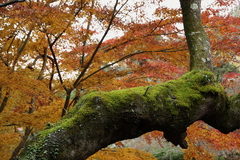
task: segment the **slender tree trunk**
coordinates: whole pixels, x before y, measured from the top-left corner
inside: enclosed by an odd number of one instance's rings
[[[212,61],[210,49],[210,42],[208,36],[204,30],[201,19],[201,0],[180,0],[182,11],[184,25],[184,29],[187,41],[190,54],[190,70],[196,69],[205,70],[212,70]]]
[[[66,97],[63,109],[62,110],[62,116],[61,114],[62,117],[67,114],[67,112],[69,108],[70,101],[72,90],[73,89],[65,89],[66,91]]]
[[[28,127],[26,127],[25,131],[24,136],[23,136],[21,141],[16,148],[15,148],[11,157],[10,160],[16,160],[19,153],[26,143],[27,140],[30,134],[31,134],[32,128]]]
[[[30,135],[33,128],[27,127],[26,127],[24,135],[22,138],[21,142],[18,145],[14,150],[12,155],[10,159],[11,160],[16,160],[18,155],[23,147],[25,146],[27,140]],[[33,67],[37,61],[38,59],[42,57],[43,58],[43,62],[41,70],[38,76],[37,80],[41,81],[43,78],[43,74],[46,67],[47,59],[48,58],[47,55],[47,48],[44,48],[44,55],[41,55],[36,58],[32,64],[28,66],[29,69],[33,69]],[[28,113],[31,114],[34,112],[34,107],[30,107]],[[34,102],[35,102],[34,98],[32,98],[30,103],[31,105],[32,106],[34,106]]]
[[[0,113],[3,111],[7,104],[9,97],[10,93],[11,92],[7,91],[1,103],[0,108]]]
[[[16,160],[18,155],[19,155],[19,154],[21,150],[25,145],[29,136],[30,136],[31,132],[33,128],[27,127],[26,126],[25,131],[24,136],[23,136],[21,141],[16,148],[15,148],[11,157],[10,160]],[[30,107],[28,113],[31,114],[34,112],[34,108],[32,107]],[[32,99],[31,102],[32,106],[34,103],[34,99]]]

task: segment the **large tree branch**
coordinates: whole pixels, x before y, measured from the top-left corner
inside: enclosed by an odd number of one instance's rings
[[[225,133],[232,131],[240,127],[240,118],[232,118],[239,116],[240,104],[234,104],[235,107],[230,110],[229,105],[228,98],[224,92],[223,87],[215,81],[211,72],[199,71],[193,71],[176,80],[170,81],[164,84],[146,87],[140,87],[109,92],[93,92],[81,98],[80,102],[61,120],[51,128],[40,132],[38,136],[31,140],[22,153],[19,159],[26,159],[28,158],[35,159],[39,156],[47,159],[70,160],[74,159],[79,160],[83,160],[102,148],[112,143],[125,139],[134,138],[150,131],[157,130],[163,131],[165,138],[174,144],[186,148],[187,144],[184,139],[186,135],[186,128],[194,122],[198,120],[202,120],[208,123]]]
[[[3,7],[5,7],[12,4],[21,2],[25,2],[25,0],[14,0],[4,3],[0,4],[0,8]]]

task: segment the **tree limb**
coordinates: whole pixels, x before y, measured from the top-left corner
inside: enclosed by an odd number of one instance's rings
[[[139,87],[128,89],[109,92],[92,92],[82,97],[77,105],[61,120],[54,126],[39,133],[37,137],[33,138],[21,154],[19,160],[25,160],[29,158],[34,159],[38,157],[54,160],[69,160],[76,159],[83,160],[96,152],[100,149],[108,145],[118,141],[137,137],[147,132],[155,130],[163,131],[165,138],[174,144],[186,148],[187,144],[185,140],[187,127],[198,120],[202,120],[215,127],[222,132],[227,133],[240,127],[240,103],[231,104],[235,107],[230,109],[228,98],[224,91],[223,87],[215,81],[212,73],[204,71],[192,71],[179,79],[150,87],[146,93],[147,87]]]
[[[104,69],[114,65],[115,64],[116,64],[124,60],[139,54],[148,53],[161,52],[165,53],[170,52],[183,51],[187,49],[184,49],[174,50],[170,48],[168,49],[159,50],[153,51],[138,51],[134,53],[126,55],[127,56],[124,56],[121,58],[109,64],[104,66],[93,72],[88,75],[80,80],[80,82],[82,82],[94,75],[102,70],[104,70]]]
[[[4,3],[0,4],[0,8],[3,7],[7,7],[5,6],[11,5],[16,3],[25,2],[25,0],[14,0]]]
[[[114,19],[116,15],[116,12],[119,12],[119,10],[117,11],[118,0],[116,0],[114,7],[114,8],[110,21],[106,30],[98,44],[92,55],[90,59],[87,63],[83,69],[80,74],[75,81],[73,85],[75,89],[76,88],[80,85],[81,79],[85,74],[85,73],[88,69],[97,53],[100,48],[100,47],[102,43],[109,31]]]

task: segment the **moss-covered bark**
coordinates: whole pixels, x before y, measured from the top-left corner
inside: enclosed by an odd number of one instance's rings
[[[221,121],[228,119],[230,114],[224,115],[229,109],[228,98],[225,94],[222,86],[214,81],[213,73],[204,71],[193,71],[176,80],[170,81],[166,83],[147,87],[140,87],[122,90],[118,90],[110,92],[92,92],[83,97],[77,105],[65,117],[52,127],[41,132],[37,136],[31,140],[22,153],[19,159],[25,160],[29,159],[34,160],[46,159],[51,160],[55,159],[60,160],[83,160],[100,149],[108,145],[117,141],[136,137],[150,131],[157,130],[164,131],[164,136],[176,145],[178,144],[185,148],[187,143],[184,141],[186,128],[194,122],[198,120],[204,120],[216,127],[220,127],[220,131],[228,132],[236,128],[236,126],[232,126],[231,121]]]
[[[184,24],[184,29],[190,53],[190,68],[191,70],[195,69],[208,70],[212,70],[212,61],[210,49],[210,42],[208,36],[204,30],[201,19],[201,0],[180,0],[181,5]]]

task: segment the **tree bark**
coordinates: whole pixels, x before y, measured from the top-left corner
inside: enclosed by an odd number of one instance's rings
[[[137,137],[147,132],[155,130],[163,131],[165,138],[174,144],[186,148],[187,145],[184,139],[186,135],[186,128],[194,122],[198,120],[202,120],[210,124],[218,129],[222,132],[227,133],[240,127],[240,120],[231,118],[239,116],[240,104],[232,103],[235,106],[234,111],[229,112],[229,102],[222,86],[215,82],[213,73],[204,71],[192,71],[177,80],[167,82],[167,83],[154,86],[134,88],[109,92],[93,92],[81,98],[78,104],[60,121],[54,126],[39,133],[38,136],[31,140],[28,145],[21,154],[19,159],[32,160],[40,158],[52,160],[83,160],[90,156],[100,149],[112,143],[122,140]]]
[[[205,70],[212,70],[212,59],[210,49],[210,42],[208,36],[204,30],[201,19],[201,0],[180,0],[182,11],[184,26],[185,35],[187,40],[189,50],[190,54],[190,70],[198,69]]]

